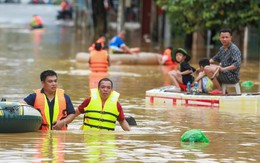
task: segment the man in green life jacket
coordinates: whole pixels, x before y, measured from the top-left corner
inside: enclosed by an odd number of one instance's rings
[[[79,115],[80,114],[84,114],[84,120],[83,124],[81,128],[83,130],[93,131],[106,130],[115,130],[116,125],[116,121],[118,121],[123,130],[127,131],[131,131],[128,123],[125,119],[124,113],[121,105],[118,101],[119,95],[121,94],[117,93],[119,92],[113,91],[113,83],[110,79],[106,78],[104,78],[100,80],[98,84],[98,88],[92,89],[91,90],[91,96],[85,99],[79,106],[76,110],[76,112],[75,117]]]

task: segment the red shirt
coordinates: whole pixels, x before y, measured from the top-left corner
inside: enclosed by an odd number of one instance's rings
[[[84,108],[87,107],[90,102],[91,98],[92,97],[90,97],[86,98],[79,106],[78,109],[80,113],[84,113]],[[121,105],[118,101],[117,103],[117,107],[119,114],[117,120],[121,122],[121,121],[125,120],[124,113]]]

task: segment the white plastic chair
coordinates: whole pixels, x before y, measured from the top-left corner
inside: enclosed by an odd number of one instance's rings
[[[226,91],[227,87],[235,87],[236,93],[237,94],[241,94],[240,86],[239,83],[235,83],[237,84],[222,84],[222,94],[226,94]]]

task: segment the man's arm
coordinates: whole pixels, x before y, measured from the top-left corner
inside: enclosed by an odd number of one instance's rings
[[[61,130],[63,126],[65,126],[73,121],[73,120],[75,116],[74,115],[76,114],[69,114],[66,118],[59,120],[58,119],[55,123],[54,121],[55,125],[53,125],[53,129],[56,130]]]
[[[21,103],[27,104],[31,106],[34,106],[34,104],[36,97],[36,93],[31,93],[33,94],[30,94],[21,101]]]
[[[124,131],[130,131],[130,127],[127,121],[124,119],[123,121],[119,121],[120,125]]]
[[[124,113],[121,105],[118,101],[117,104],[117,108],[119,112],[119,114],[118,119],[117,119],[121,127],[124,131],[130,131],[130,127],[128,123],[125,119]]]
[[[222,71],[227,71],[235,69],[237,69],[237,67],[233,65],[232,65],[225,67],[221,67],[220,65],[219,70],[219,71],[224,72]]]

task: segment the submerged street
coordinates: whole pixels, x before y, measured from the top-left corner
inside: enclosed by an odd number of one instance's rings
[[[0,152],[1,162],[50,162],[54,161],[61,162],[260,162],[259,154],[260,144],[259,139],[260,135],[259,108],[249,113],[245,110],[238,110],[231,108],[221,112],[217,108],[193,107],[147,107],[145,103],[145,91],[172,84],[167,72],[166,67],[158,65],[149,66],[139,65],[110,65],[108,76],[114,83],[114,89],[121,94],[119,100],[123,107],[125,114],[133,116],[137,122],[137,126],[133,126],[131,132],[124,132],[118,125],[115,132],[84,132],[79,129],[82,124],[82,117],[77,117],[69,126],[69,130],[65,132],[59,131],[39,132],[12,134],[0,134]],[[0,4],[0,72],[1,76],[0,89],[0,97],[5,98],[9,101],[20,101],[34,90],[41,87],[39,75],[43,70],[52,69],[58,73],[58,79],[59,87],[64,89],[71,98],[75,109],[89,94],[89,87],[100,79],[99,75],[91,75],[87,64],[83,68],[75,62],[76,53],[82,51],[85,47],[77,38],[72,27],[57,25],[55,16],[60,6],[42,5],[28,5],[24,4],[18,5]],[[249,80],[255,84],[251,90],[242,89],[243,93],[260,91],[260,70],[259,61],[250,60],[246,62],[243,61],[241,69],[241,82]],[[180,143],[180,137],[184,132],[191,129],[200,129],[209,139],[210,143]],[[43,32],[31,32],[26,26],[35,12],[43,17],[47,30]],[[195,68],[199,67],[195,59],[191,63]],[[139,47],[145,49],[143,42]],[[133,42],[143,41],[129,39]],[[235,92],[231,88],[230,92]]]

